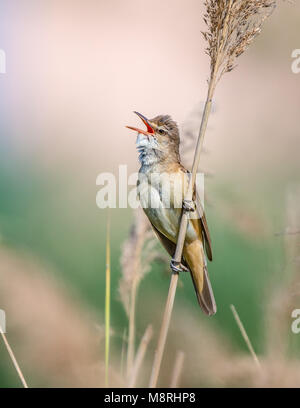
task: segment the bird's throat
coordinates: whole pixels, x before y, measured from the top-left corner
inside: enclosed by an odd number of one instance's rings
[[[139,148],[141,149],[138,149],[139,155],[139,160],[141,164],[142,167],[149,167],[157,165],[160,161],[159,152],[154,149],[143,148]]]
[[[139,160],[141,164],[141,170],[146,172],[151,171],[161,171],[166,168],[170,165],[180,162],[180,158],[178,153],[173,149],[171,144],[159,145],[154,137],[147,138],[143,135],[138,135],[136,145],[139,155]]]

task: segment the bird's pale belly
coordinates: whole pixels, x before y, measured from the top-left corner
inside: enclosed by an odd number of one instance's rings
[[[170,195],[171,200],[168,193],[167,197],[163,192],[161,188],[151,185],[151,187],[147,181],[145,181],[140,184],[138,189],[141,205],[152,224],[164,235],[173,242],[177,242],[181,212],[181,208],[174,208],[174,204],[172,198],[172,190]],[[186,238],[187,241],[191,242],[197,239],[197,235],[191,223],[189,223]]]

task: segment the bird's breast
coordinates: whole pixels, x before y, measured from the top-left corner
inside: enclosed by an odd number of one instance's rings
[[[171,241],[176,242],[179,229],[180,220],[182,209],[181,207],[183,198],[186,188],[182,175],[180,173],[174,174],[155,172],[147,173],[140,173],[138,188],[138,192],[141,205],[152,224],[163,234],[171,240]],[[192,241],[198,237],[190,222],[187,233],[187,239]]]

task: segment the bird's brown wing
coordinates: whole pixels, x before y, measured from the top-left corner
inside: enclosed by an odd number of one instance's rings
[[[153,229],[159,240],[162,244],[163,246],[172,258],[174,256],[176,249],[176,244],[170,240],[163,234],[151,223]],[[188,268],[188,266],[185,261],[186,260],[182,259],[182,264],[186,267]]]
[[[206,218],[200,198],[197,192],[195,186],[194,195],[194,200],[196,205],[196,209],[199,219],[200,226],[203,234],[205,246],[206,253],[209,260],[212,261],[213,257],[212,250],[211,239]]]
[[[176,249],[176,244],[174,243],[170,240],[155,227],[151,221],[150,220],[153,229],[155,233],[159,239],[163,246],[169,254],[169,255],[173,257]]]
[[[205,263],[203,265],[203,273],[201,274],[203,277],[203,288],[201,292],[199,290],[199,286],[196,281],[195,276],[183,256],[182,260],[182,264],[190,270],[192,279],[196,293],[199,304],[204,313],[210,316],[215,314],[217,309],[216,304],[211,285],[208,275],[207,269]],[[152,227],[158,238],[164,247],[171,257],[173,257],[175,253],[176,248],[176,244],[171,241],[164,235],[151,223]],[[203,258],[204,261],[204,255]]]
[[[195,184],[193,196],[193,200],[195,203],[197,214],[198,223],[201,231],[202,231],[203,239],[206,253],[209,260],[212,261],[213,258],[212,249],[211,239],[205,214],[199,195],[197,192],[196,186]],[[182,166],[181,165],[181,170],[185,173],[187,173],[190,177],[191,173]]]

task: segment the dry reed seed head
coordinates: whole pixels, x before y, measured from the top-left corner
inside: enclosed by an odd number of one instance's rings
[[[156,241],[149,222],[143,213],[140,209],[135,212],[133,223],[130,230],[129,235],[123,246],[121,258],[121,263],[122,275],[119,284],[119,291],[120,299],[124,307],[127,314],[129,313],[130,297],[133,284],[139,283],[142,278],[151,270],[151,262],[157,259],[160,259],[161,254],[155,250]]]
[[[207,31],[202,33],[208,44],[206,51],[211,60],[211,79],[215,74],[218,80],[226,72],[232,71],[235,67],[234,65],[236,58],[243,54],[260,32],[263,24],[266,19],[272,12],[276,6],[276,0],[205,0],[204,3],[206,10],[204,17],[204,21],[207,26]]]

